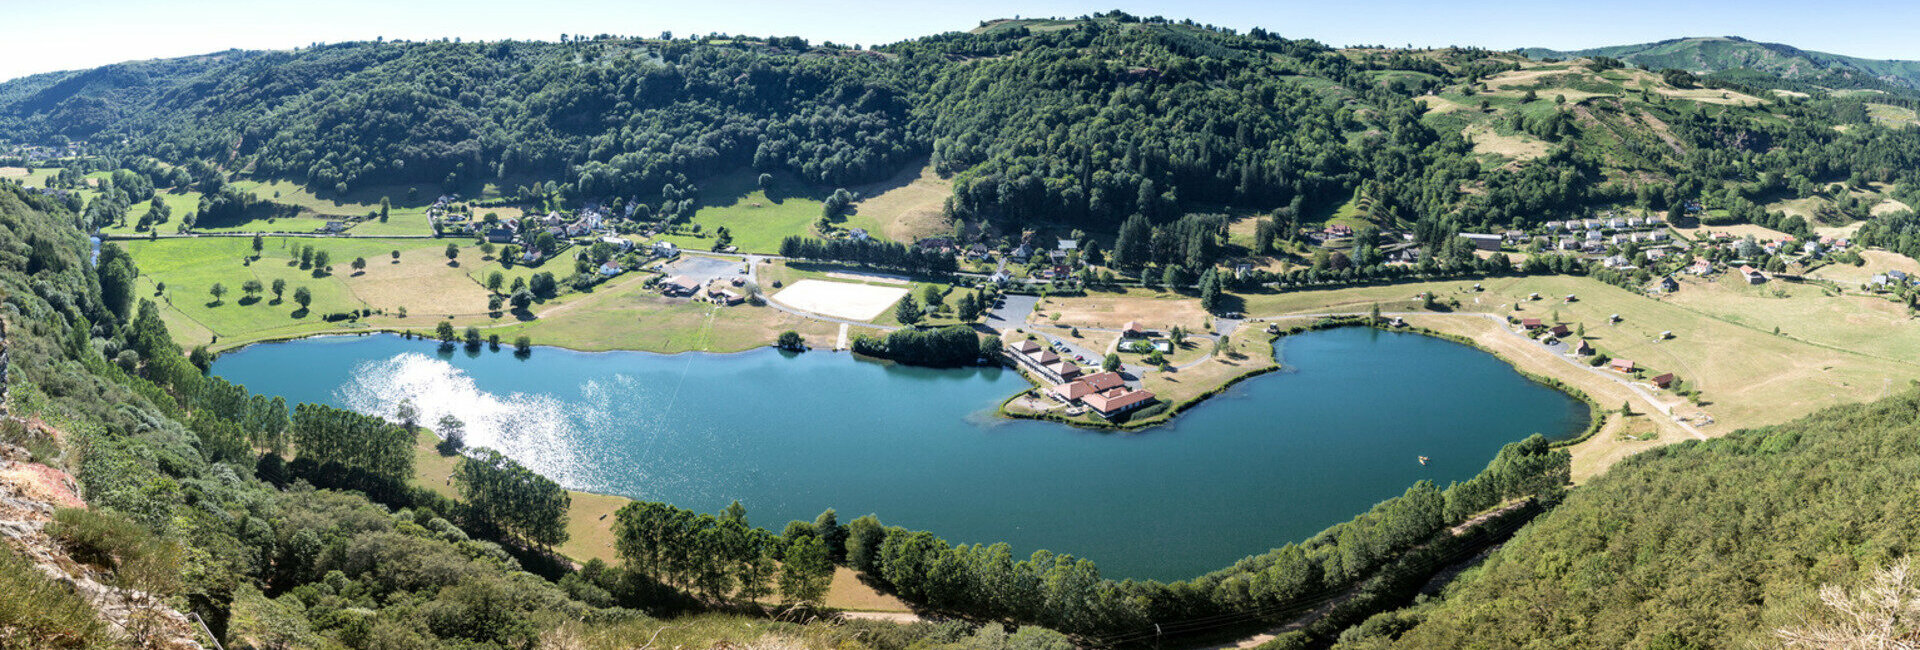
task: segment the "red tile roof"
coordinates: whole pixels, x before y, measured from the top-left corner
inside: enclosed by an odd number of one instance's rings
[[[1111,414],[1135,405],[1154,399],[1154,394],[1149,391],[1141,390],[1128,390],[1124,388],[1117,388],[1101,393],[1094,393],[1086,396],[1083,400],[1089,407],[1103,414]]]
[[[1109,371],[1092,374],[1082,377],[1079,381],[1088,383],[1094,391],[1104,391],[1124,385],[1124,381],[1118,373]]]

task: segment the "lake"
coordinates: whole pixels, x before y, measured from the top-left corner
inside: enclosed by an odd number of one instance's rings
[[[495,447],[569,488],[660,501],[710,513],[740,499],[754,524],[774,530],[834,507],[842,523],[871,512],[890,525],[929,530],[953,543],[1009,542],[1019,558],[1041,548],[1094,560],[1106,577],[1172,580],[1196,576],[1345,521],[1424,478],[1444,487],[1477,474],[1504,444],[1537,432],[1559,439],[1583,431],[1590,418],[1585,403],[1527,379],[1493,355],[1453,342],[1415,334],[1346,328],[1287,336],[1275,347],[1286,369],[1247,380],[1155,429],[1107,434],[1044,422],[1007,420],[994,415],[999,402],[1029,385],[1011,369],[917,369],[820,351],[792,354],[770,348],[734,354],[589,353],[542,347],[523,360],[509,350],[441,353],[436,344],[389,335],[318,338],[258,345],[221,356],[212,371],[257,392],[386,415],[404,398],[414,399],[427,423],[450,413],[468,423],[468,444]]]

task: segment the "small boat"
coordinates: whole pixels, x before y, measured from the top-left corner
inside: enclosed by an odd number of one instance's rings
[[[1420,464],[1424,466],[1428,464],[1429,457],[1425,456],[1418,456],[1418,460]]]

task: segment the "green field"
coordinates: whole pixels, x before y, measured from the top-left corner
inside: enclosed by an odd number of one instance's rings
[[[741,252],[762,253],[778,253],[781,242],[788,236],[819,236],[812,225],[820,218],[825,193],[805,187],[796,180],[782,175],[770,192],[757,189],[756,175],[750,172],[740,172],[716,178],[702,188],[702,205],[691,220],[701,228],[701,235],[665,235],[666,239],[691,250],[712,250],[717,229],[725,226],[733,236],[733,243]],[[848,214],[834,224],[842,228],[865,228],[877,238],[880,234],[880,222],[875,218]]]
[[[167,314],[170,325],[179,323],[182,342],[209,342],[217,335],[221,343],[304,334],[344,327],[347,323],[327,323],[320,318],[326,313],[388,306],[392,302],[387,292],[444,293],[452,289],[480,290],[460,278],[454,285],[426,286],[411,282],[380,282],[375,274],[408,264],[393,264],[389,252],[397,249],[421,259],[412,265],[437,272],[430,260],[444,261],[444,242],[433,240],[392,240],[267,237],[261,259],[251,262],[251,237],[199,237],[115,242],[129,251],[139,267],[144,298],[155,299]],[[300,245],[327,251],[332,258],[332,273],[320,277],[291,264]],[[240,286],[250,278],[270,287],[275,278],[287,282],[285,299],[276,302],[269,291],[248,301]],[[308,309],[302,311],[292,299],[294,289],[305,286],[314,297]],[[355,277],[349,264],[356,256],[368,259],[370,268],[367,275]],[[222,300],[215,302],[208,290],[217,282],[229,290]]]

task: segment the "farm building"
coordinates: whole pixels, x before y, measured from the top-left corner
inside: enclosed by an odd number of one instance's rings
[[[689,296],[699,290],[700,286],[698,282],[687,276],[679,275],[668,278],[660,283],[662,294],[670,296]]]
[[[1767,277],[1760,271],[1751,266],[1742,266],[1739,270],[1741,274],[1748,284],[1756,285],[1766,283]]]
[[[1468,240],[1476,249],[1490,251],[1499,251],[1503,242],[1503,235],[1495,234],[1462,233],[1460,237]]]

